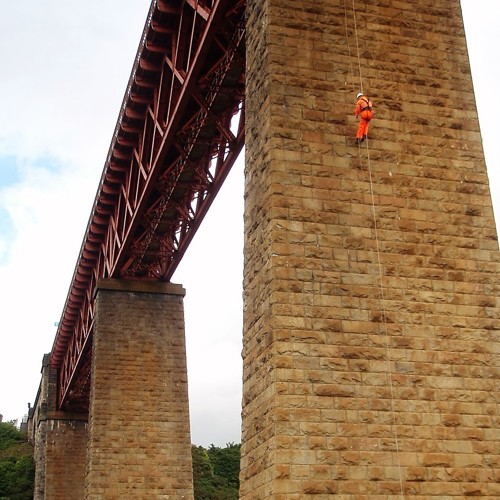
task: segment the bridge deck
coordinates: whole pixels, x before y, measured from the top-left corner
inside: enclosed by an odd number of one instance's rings
[[[244,23],[245,1],[213,0],[153,0],[148,15],[120,112],[52,350],[52,366],[59,369],[59,407],[74,411],[88,410],[92,330],[94,317],[94,293],[98,280],[109,277],[145,280],[169,280],[244,144],[244,104],[245,70]]]

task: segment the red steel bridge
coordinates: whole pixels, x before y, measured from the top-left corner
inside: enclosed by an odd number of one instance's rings
[[[88,411],[94,313],[94,295],[97,283],[102,278],[169,281],[244,144],[245,36],[245,0],[153,0],[147,18],[105,163],[104,168],[52,349],[51,363],[58,371],[58,407],[68,411]]]

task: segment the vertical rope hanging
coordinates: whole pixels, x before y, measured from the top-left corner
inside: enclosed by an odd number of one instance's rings
[[[391,363],[389,339],[387,329],[387,325],[383,279],[383,267],[381,261],[381,253],[378,232],[373,178],[370,157],[369,141],[367,137],[366,142],[367,162],[369,178],[371,202],[371,208],[374,227],[378,270],[378,277],[380,293],[380,307],[382,315],[382,326],[385,339],[385,343],[387,366],[387,372],[390,390],[392,421],[393,431],[395,443],[401,498],[405,499],[403,485],[402,470],[399,453],[399,444],[394,397],[393,378]],[[352,0],[352,14],[354,22],[354,28],[359,77],[360,91],[364,94],[358,32],[356,15],[355,0]],[[344,0],[344,11],[345,15],[346,35],[350,62],[351,55],[348,32],[347,19],[347,9],[346,0]],[[350,67],[353,83],[355,79],[351,61]],[[361,163],[361,145],[358,145],[358,152]]]

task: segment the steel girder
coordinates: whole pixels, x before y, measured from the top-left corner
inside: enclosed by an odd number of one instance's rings
[[[108,154],[52,350],[51,363],[59,372],[59,408],[84,411],[88,409],[91,354],[91,336],[94,319],[94,295],[98,280],[108,277],[147,280],[169,280],[244,144],[245,29],[244,22],[245,0],[154,0],[151,5]]]

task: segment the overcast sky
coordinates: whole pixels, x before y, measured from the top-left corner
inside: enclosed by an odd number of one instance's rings
[[[3,2],[0,20],[0,54],[3,65],[0,83],[0,326],[0,412],[6,420],[21,418],[36,396],[43,354],[50,351],[64,303],[150,2],[146,0],[98,0],[84,2],[71,0],[23,1]],[[242,165],[241,161],[234,167],[173,280],[186,286],[185,309],[193,443],[205,445],[240,441],[242,302],[241,298],[243,187]],[[500,17],[500,0],[462,0],[483,139],[496,212],[500,215],[500,185],[499,160],[494,151],[496,127],[487,110],[488,90],[497,93],[496,84],[500,79],[500,66],[492,62],[492,48],[498,47],[497,21]]]

